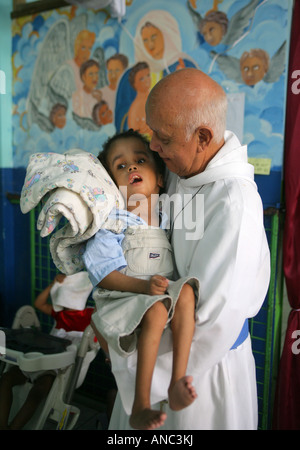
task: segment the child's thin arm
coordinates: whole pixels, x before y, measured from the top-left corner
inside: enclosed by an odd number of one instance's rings
[[[53,284],[53,282],[43,290],[36,298],[34,302],[34,304],[35,308],[48,315],[51,315],[52,311],[52,305],[47,303],[47,301],[49,297],[51,288]]]
[[[166,278],[159,275],[155,275],[150,278],[150,280],[144,280],[133,277],[128,276],[116,270],[106,276],[98,285],[99,287],[110,290],[115,290],[128,292],[141,293],[151,295],[160,295],[165,293],[168,286],[168,281]]]

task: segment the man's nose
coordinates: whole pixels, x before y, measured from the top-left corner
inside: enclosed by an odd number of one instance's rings
[[[154,136],[155,135],[152,135],[151,140],[149,145],[151,150],[153,151],[160,152],[162,151],[161,147],[158,141]]]

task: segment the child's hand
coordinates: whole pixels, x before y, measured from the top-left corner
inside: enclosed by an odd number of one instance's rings
[[[149,282],[149,292],[147,292],[151,295],[161,295],[165,293],[169,283],[168,279],[162,276],[158,275],[155,275],[150,278]]]
[[[60,283],[62,283],[66,277],[66,276],[67,275],[63,274],[60,273],[56,275],[54,279],[53,283],[56,281]]]

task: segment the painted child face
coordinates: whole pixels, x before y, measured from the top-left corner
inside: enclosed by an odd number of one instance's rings
[[[109,83],[110,88],[114,90],[116,89],[117,85],[117,83],[124,70],[124,68],[121,62],[121,61],[117,60],[113,60],[109,61],[107,69],[107,75]]]
[[[212,46],[214,46],[218,45],[221,41],[223,37],[224,32],[222,27],[219,23],[212,21],[210,21],[205,23],[202,29],[202,33],[204,38],[206,42]]]
[[[99,76],[99,70],[97,66],[95,65],[92,66],[87,68],[83,75],[82,76],[82,80],[87,90],[91,92],[93,90],[97,87]]]
[[[105,125],[112,122],[113,119],[112,112],[109,108],[107,104],[103,104],[99,110],[98,112],[99,122],[103,125]]]
[[[162,59],[164,52],[164,38],[162,32],[157,28],[153,26],[145,26],[142,30],[141,34],[144,45],[147,51],[153,58],[157,60]]]
[[[248,57],[243,63],[241,67],[241,74],[245,84],[250,86],[254,85],[263,79],[265,75],[265,70],[262,59],[258,57],[254,56],[252,57]]]
[[[64,127],[66,124],[66,112],[65,108],[61,107],[62,108],[58,108],[56,112],[53,116],[52,121],[55,126],[56,127],[60,129],[64,128]]]
[[[148,92],[150,88],[151,84],[150,72],[149,68],[145,68],[136,73],[134,81],[134,86],[136,91],[143,92]]]

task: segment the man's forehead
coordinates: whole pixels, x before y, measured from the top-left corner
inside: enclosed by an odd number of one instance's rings
[[[168,139],[173,135],[172,130],[168,131],[164,129],[159,129],[159,128],[156,130],[152,130],[159,138],[164,139]]]
[[[165,115],[159,113],[161,112],[154,110],[149,111],[146,115],[146,122],[147,124],[151,129],[153,131],[157,134],[168,136],[172,133],[173,125],[167,121]]]

